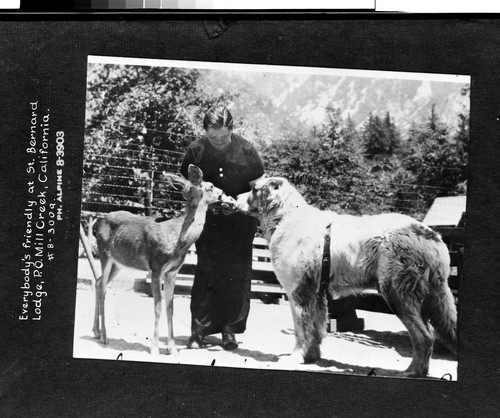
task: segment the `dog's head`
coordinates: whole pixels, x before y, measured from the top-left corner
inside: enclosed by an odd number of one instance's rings
[[[270,178],[265,178],[258,180],[251,191],[238,195],[236,202],[237,209],[243,212],[257,217],[264,212],[268,212],[271,208],[276,206],[281,202],[280,193],[281,189],[285,187],[288,183],[286,179],[279,177],[274,177]]]

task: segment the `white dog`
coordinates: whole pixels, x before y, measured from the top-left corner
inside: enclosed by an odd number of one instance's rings
[[[454,351],[456,343],[456,306],[447,282],[450,270],[450,260],[448,250],[438,234],[423,224],[410,217],[398,214],[386,214],[371,216],[340,215],[329,211],[322,211],[309,205],[295,188],[285,178],[267,178],[259,181],[252,191],[239,196],[236,205],[238,209],[259,217],[263,231],[268,242],[275,274],[286,292],[290,302],[294,323],[296,343],[292,358],[312,362],[320,359],[320,344],[326,330],[327,306],[326,291],[337,297],[357,293],[369,288],[378,289],[394,312],[408,329],[413,345],[413,359],[403,376],[426,377],[435,337],[430,322],[434,328],[439,339]],[[329,254],[329,271],[322,283],[323,250],[328,225],[331,231]]]

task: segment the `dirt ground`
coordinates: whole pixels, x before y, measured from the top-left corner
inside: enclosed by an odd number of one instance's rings
[[[322,344],[322,359],[315,364],[287,364],[286,357],[294,347],[293,323],[288,302],[283,301],[279,304],[265,304],[257,299],[252,299],[246,333],[236,335],[239,346],[235,351],[226,351],[221,348],[221,335],[214,335],[206,338],[208,346],[202,349],[197,348],[187,349],[186,344],[190,334],[189,295],[176,295],[174,301],[174,334],[179,352],[176,356],[167,354],[166,343],[166,316],[163,308],[160,330],[160,357],[154,357],[149,353],[154,321],[153,299],[144,293],[134,290],[134,284],[137,278],[146,276],[142,272],[124,271],[108,286],[106,301],[106,312],[108,343],[106,347],[94,338],[92,330],[95,300],[95,292],[89,283],[90,273],[85,259],[81,259],[77,294],[73,354],[77,358],[82,358],[136,361],[242,368],[296,370],[314,372],[365,375],[373,372],[378,376],[393,376],[407,367],[411,360],[411,342],[404,327],[396,316],[365,311],[357,311],[358,316],[365,320],[365,330],[358,332],[333,332],[328,334]],[[436,344],[430,364],[429,378],[457,380],[457,361],[446,349]]]

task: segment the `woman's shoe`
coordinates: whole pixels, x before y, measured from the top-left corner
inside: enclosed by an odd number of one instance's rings
[[[229,331],[226,331],[222,333],[223,346],[224,350],[233,350],[237,348],[238,348],[238,344],[233,333]]]

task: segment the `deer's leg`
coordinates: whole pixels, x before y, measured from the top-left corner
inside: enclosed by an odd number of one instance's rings
[[[159,324],[161,313],[162,308],[161,299],[161,279],[160,274],[157,270],[152,270],[151,275],[151,286],[154,303],[155,322],[154,323],[154,331],[151,349],[151,353],[154,357],[159,355],[159,350],[158,346],[159,342]]]
[[[96,280],[95,285],[95,307],[94,322],[93,329],[94,335],[96,339],[100,339],[101,334],[100,329],[99,320],[100,322],[100,288],[102,280],[102,275]]]
[[[94,323],[94,331],[95,337],[100,339],[103,344],[107,343],[106,329],[105,324],[105,298],[107,285],[118,273],[119,269],[112,259],[108,259],[103,263],[102,270],[102,274],[96,282],[96,303]]]
[[[111,261],[104,253],[100,254],[101,268],[101,276],[95,280],[95,309],[93,329],[94,337],[99,340],[101,336],[100,323],[100,309],[101,291],[101,287],[107,264]]]
[[[164,275],[164,296],[166,307],[167,320],[168,334],[168,347],[169,353],[175,355],[178,351],[176,347],[173,330],[173,305],[174,293],[175,281],[178,270],[173,272],[169,272]]]

